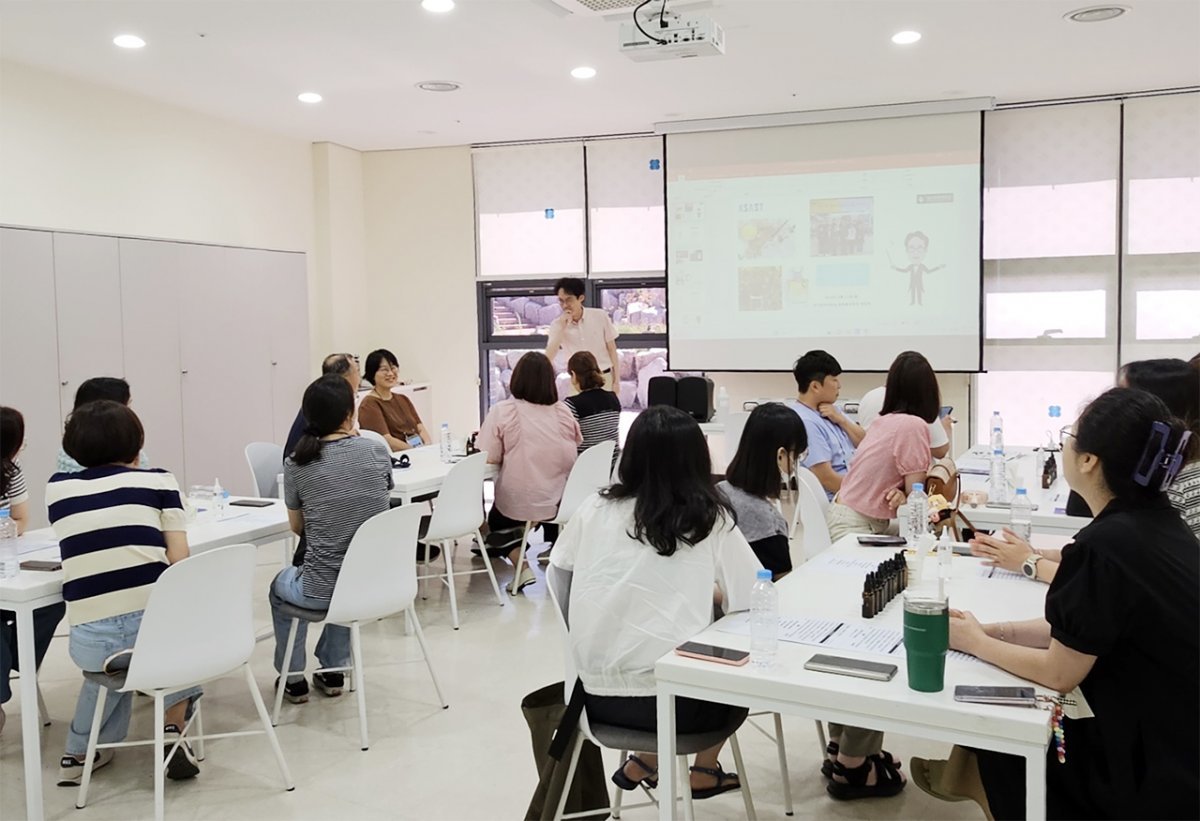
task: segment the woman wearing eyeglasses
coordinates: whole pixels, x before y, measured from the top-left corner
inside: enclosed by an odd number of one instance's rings
[[[1161,400],[1143,391],[1115,387],[1092,402],[1064,438],[1063,469],[1070,487],[1082,495],[1097,516],[1062,552],[1062,562],[1047,593],[1044,618],[982,625],[968,612],[951,611],[950,646],[1062,694],[1079,688],[1093,717],[1070,711],[1063,720],[1063,747],[1050,743],[1046,774],[1048,818],[1200,818],[1200,556],[1195,539],[1164,493],[1180,468],[1190,435]],[[977,763],[992,815],[998,819],[1024,818],[1024,760],[1018,757],[979,751]],[[915,774],[925,763],[913,760]]]
[[[398,360],[393,353],[385,349],[378,349],[367,355],[363,376],[373,385],[373,391],[363,398],[358,411],[359,428],[382,434],[392,452],[433,443],[433,439],[425,427],[410,399],[400,394],[394,394],[392,390],[399,382]]]

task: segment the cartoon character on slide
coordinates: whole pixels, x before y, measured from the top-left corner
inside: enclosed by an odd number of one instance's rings
[[[895,271],[909,274],[910,305],[923,305],[923,298],[924,288],[923,279],[925,274],[935,272],[944,268],[945,264],[932,267],[927,267],[924,263],[929,243],[928,237],[922,231],[915,231],[908,234],[905,239],[905,249],[910,264],[905,267],[896,266],[889,253],[889,260]]]

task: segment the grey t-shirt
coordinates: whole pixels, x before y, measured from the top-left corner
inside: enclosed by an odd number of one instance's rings
[[[729,498],[737,517],[737,527],[749,543],[777,535],[788,536],[788,525],[777,507],[769,500],[755,496],[733,486],[727,481],[721,481],[717,487]]]
[[[390,492],[393,486],[390,455],[381,443],[353,436],[324,443],[319,458],[300,467],[289,458],[285,460],[285,503],[289,509],[302,511],[307,549],[301,574],[305,596],[330,600],[344,556],[354,534],[367,519],[388,509]]]

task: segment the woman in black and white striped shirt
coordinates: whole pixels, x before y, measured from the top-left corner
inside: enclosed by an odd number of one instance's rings
[[[573,386],[579,393],[563,400],[578,422],[582,435],[582,441],[578,446],[578,453],[582,454],[588,448],[605,441],[618,442],[621,404],[616,394],[607,390],[605,379],[593,354],[587,351],[579,351],[570,357],[568,367]],[[611,464],[616,465],[619,454],[615,447]]]

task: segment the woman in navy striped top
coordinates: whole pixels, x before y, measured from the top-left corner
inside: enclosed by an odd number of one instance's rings
[[[582,454],[588,448],[605,441],[618,442],[621,404],[616,394],[606,389],[606,381],[593,354],[587,351],[581,351],[572,355],[568,362],[568,370],[577,394],[566,398],[564,402],[578,422],[582,435],[582,441],[578,446],[578,453]],[[619,450],[615,447],[611,464],[616,465],[619,456]]]
[[[45,491],[49,517],[60,544],[64,576],[63,592],[70,626],[69,654],[82,671],[104,672],[106,659],[133,648],[151,587],[167,566],[188,557],[185,513],[175,477],[160,469],[137,469],[144,436],[141,422],[132,410],[119,402],[104,400],[83,405],[69,416],[62,441],[65,452],[85,469],[79,473],[54,473]],[[100,685],[84,680],[60,765],[59,786],[78,785]],[[107,697],[99,735],[100,743],[120,742],[127,736],[133,694],[114,692]],[[166,696],[164,722],[168,749],[179,738],[192,702],[201,695],[200,688],[191,688]],[[188,744],[182,742],[167,764],[167,777],[177,780],[195,776],[199,770]],[[97,751],[96,768],[112,760],[112,749]]]

